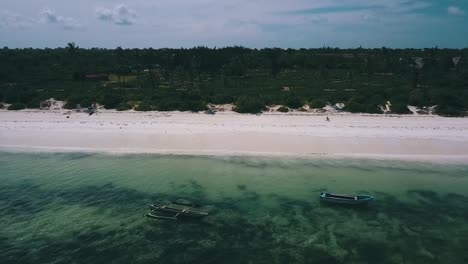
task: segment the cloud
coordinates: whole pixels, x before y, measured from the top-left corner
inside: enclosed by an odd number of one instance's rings
[[[135,23],[135,19],[137,18],[136,12],[132,9],[123,4],[120,4],[111,9],[103,8],[98,8],[95,13],[97,18],[98,19],[104,21],[108,21],[112,22],[117,25],[132,25]]]
[[[113,12],[111,10],[107,9],[100,9],[96,10],[96,16],[99,20],[108,21],[112,21],[113,19]]]
[[[56,24],[61,25],[63,29],[67,30],[71,30],[82,29],[83,27],[78,21],[73,18],[69,17],[60,16],[50,9],[46,8],[41,13],[39,22],[47,24]]]
[[[254,47],[276,46],[287,47],[319,47],[324,45],[345,47],[368,46],[419,47],[440,45],[438,47],[466,47],[468,38],[463,25],[468,16],[468,7],[460,2],[468,0],[345,0],[232,0],[228,1],[210,0],[194,0],[190,1],[172,0],[151,1],[147,0],[98,0],[65,1],[61,0],[30,0],[0,1],[0,45],[18,46],[41,45],[55,46],[64,44],[63,38],[56,30],[75,29],[80,22],[86,25],[86,32],[74,35],[74,40],[87,47],[114,47],[118,45],[129,47],[185,47],[201,45],[213,46],[234,45],[238,44]],[[19,30],[21,23],[36,30]],[[15,14],[1,14],[7,10]],[[45,2],[50,9],[43,10]],[[157,25],[158,36],[153,35]],[[457,19],[447,20],[450,15]],[[124,25],[138,25],[138,28]]]
[[[362,20],[368,22],[379,22],[380,20],[380,18],[376,15],[372,13],[365,13],[361,15]]]
[[[44,22],[49,23],[57,23],[59,21],[59,17],[57,17],[57,16],[52,10],[48,9],[44,9],[41,14],[44,20]]]
[[[397,3],[388,8],[387,7],[387,11],[399,13],[410,13],[415,11],[419,11],[432,7],[433,5],[432,3],[425,1],[402,1],[404,2]]]
[[[24,18],[19,15],[12,12],[6,11],[2,11],[0,14],[0,28],[9,28],[7,27],[16,28],[23,28],[24,26]]]
[[[344,13],[356,11],[369,10],[378,9],[382,7],[374,5],[370,5],[368,6],[330,6],[326,7],[310,8],[295,10],[284,12],[280,13],[296,15],[317,14],[340,13]]]
[[[448,13],[452,15],[458,16],[462,16],[465,15],[465,11],[459,7],[455,6],[449,6],[447,10]]]
[[[378,12],[397,13],[406,13],[423,10],[433,6],[433,4],[427,1],[415,0],[379,0],[381,1],[354,0],[344,4],[342,1],[332,0],[327,1],[319,1],[313,4],[312,7],[308,7],[286,11],[280,11],[279,14],[300,15],[319,14],[342,13],[378,11]],[[321,3],[318,6],[317,3]]]

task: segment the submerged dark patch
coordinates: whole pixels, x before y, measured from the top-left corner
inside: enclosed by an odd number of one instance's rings
[[[383,209],[367,212],[362,212],[345,208],[321,209],[307,202],[283,197],[277,197],[281,210],[272,212],[268,217],[249,217],[249,212],[232,206],[233,201],[229,199],[212,203],[219,211],[203,221],[178,222],[142,220],[140,225],[121,230],[117,227],[107,231],[105,226],[97,226],[58,241],[43,238],[42,242],[34,241],[23,241],[21,247],[12,246],[11,240],[3,239],[0,245],[4,249],[0,255],[1,263],[13,263],[11,259],[25,263],[39,262],[44,263],[48,262],[67,263],[74,262],[99,263],[107,262],[120,263],[136,262],[143,263],[154,261],[160,263],[241,263],[248,259],[253,263],[342,263],[362,262],[397,263],[391,259],[398,259],[413,263],[442,263],[430,258],[442,249],[448,252],[459,249],[458,257],[449,256],[453,263],[461,263],[467,257],[458,244],[454,244],[447,235],[441,235],[444,227],[432,225],[433,233],[416,230],[404,223],[410,222],[414,225],[422,226],[427,218],[439,217],[437,212],[423,210],[425,205],[409,205],[398,202],[392,196],[382,199]],[[138,208],[139,201],[152,198],[145,195],[109,185],[79,188],[71,193],[58,192],[54,196],[62,198],[68,203],[78,203],[88,206],[103,206],[105,200],[110,207],[109,200],[123,204],[129,208]],[[375,225],[374,232],[386,232],[388,238],[397,235],[396,240],[392,241],[359,238],[359,234],[339,229],[341,225],[354,217],[365,222],[378,221],[382,223]],[[311,246],[303,243],[314,233],[318,233],[316,245]],[[388,214],[385,208],[398,207],[401,211],[397,218]],[[306,226],[294,217],[305,217],[311,221],[312,226]],[[401,222],[393,235],[391,229],[391,223],[397,219]],[[437,195],[430,193],[421,193],[426,197],[438,201]],[[422,247],[420,255],[413,253],[415,247]],[[288,222],[276,222],[276,216]],[[40,191],[27,188],[32,193]],[[400,221],[416,217],[410,221]],[[230,210],[229,217],[224,216]],[[31,248],[38,248],[32,253]],[[121,214],[115,211],[117,217]]]
[[[314,177],[306,178],[311,182],[306,194],[302,188],[300,195],[295,195],[294,190],[286,186],[288,193],[268,185],[264,188],[259,184],[266,183],[270,167],[292,170],[296,164],[308,164],[302,161],[289,165],[283,162],[278,165],[269,160],[252,161],[245,166],[244,159],[240,159],[231,164],[240,170],[244,167],[250,172],[252,167],[259,171],[258,185],[250,185],[240,182],[227,181],[231,186],[221,190],[213,190],[205,185],[207,181],[194,176],[192,180],[182,180],[175,178],[145,178],[145,184],[154,184],[156,192],[151,193],[127,187],[135,184],[121,185],[117,182],[107,182],[113,177],[103,177],[101,181],[83,181],[75,186],[73,181],[81,176],[77,173],[63,177],[15,181],[13,173],[0,188],[0,263],[228,263],[425,263],[467,263],[468,255],[466,248],[468,233],[468,197],[448,191],[438,192],[421,188],[403,193],[404,198],[382,191],[368,191],[377,198],[372,204],[364,208],[330,206],[319,203],[319,193],[331,187],[314,183]],[[204,206],[210,212],[209,216],[200,220],[189,219],[185,221],[161,221],[144,217],[148,203],[173,200],[183,198]],[[312,162],[311,169],[334,166],[334,162]],[[138,160],[140,156],[116,157],[120,162],[128,158]],[[82,156],[72,163],[88,162],[87,156]],[[367,173],[368,168],[360,169],[353,166],[349,170]],[[356,191],[364,189],[361,185],[355,184]],[[164,182],[165,189],[153,183]],[[157,157],[167,162],[168,157]],[[73,218],[68,223],[65,216]],[[52,232],[42,232],[41,227]],[[100,160],[108,157],[97,155]],[[181,161],[192,159],[184,156]],[[59,159],[51,154],[50,159]],[[12,228],[8,225],[21,224]],[[80,214],[75,219],[72,214]],[[26,230],[18,230],[19,225]]]

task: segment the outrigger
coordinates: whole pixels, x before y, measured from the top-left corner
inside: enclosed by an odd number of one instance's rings
[[[147,213],[146,216],[151,218],[162,219],[176,220],[183,217],[198,218],[204,217],[208,215],[208,213],[200,210],[196,209],[194,204],[183,202],[179,202],[175,201],[164,204],[160,205],[155,204],[150,205],[150,212]]]

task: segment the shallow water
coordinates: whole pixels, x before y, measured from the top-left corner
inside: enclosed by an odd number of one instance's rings
[[[0,153],[0,263],[260,263],[468,263],[468,166],[444,165],[390,161],[316,159],[293,159],[238,157],[223,158],[147,155],[59,154],[24,154]],[[211,214],[202,220],[180,221],[162,221],[143,217],[149,203],[167,200],[185,198],[203,205]],[[377,198],[369,207],[355,208],[322,205],[318,199],[319,193],[324,190],[341,193],[369,193]]]

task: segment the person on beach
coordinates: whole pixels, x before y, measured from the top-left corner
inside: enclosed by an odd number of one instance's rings
[[[328,122],[330,121],[330,120],[328,116],[326,118],[327,123]]]

